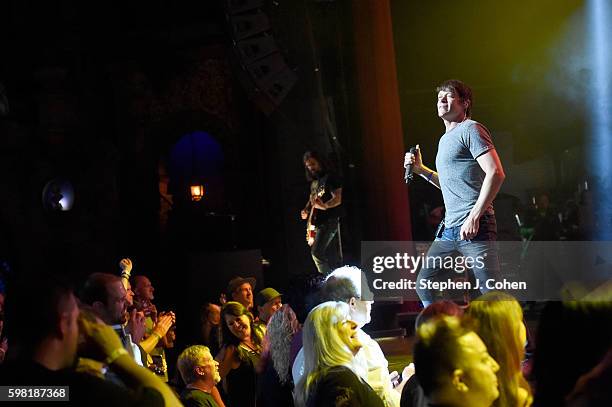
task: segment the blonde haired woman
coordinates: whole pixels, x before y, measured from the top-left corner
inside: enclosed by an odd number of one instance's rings
[[[530,388],[521,371],[521,363],[525,356],[526,330],[523,320],[522,308],[515,298],[507,294],[500,292],[490,291],[471,303],[467,314],[475,321],[476,331],[485,344],[490,354],[498,363],[500,367],[497,373],[500,394],[498,399],[494,402],[493,406],[506,407],[526,407],[531,405],[532,400]]]
[[[304,325],[303,334],[304,364],[304,373],[295,390],[295,405],[301,407],[321,407],[341,405],[383,407],[383,402],[369,385],[362,380],[353,370],[354,355],[360,350],[361,344],[357,337],[357,324],[349,319],[350,311],[348,304],[341,302],[330,301],[321,304],[314,308],[309,314]]]

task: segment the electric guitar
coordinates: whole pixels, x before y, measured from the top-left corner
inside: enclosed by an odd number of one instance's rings
[[[311,204],[311,208],[309,214],[307,222],[306,231],[306,239],[308,246],[313,246],[317,232],[317,227],[313,224],[316,218],[316,209],[313,203],[316,198],[321,198],[325,193],[325,184],[319,184],[315,193],[311,194],[311,198],[310,200]]]

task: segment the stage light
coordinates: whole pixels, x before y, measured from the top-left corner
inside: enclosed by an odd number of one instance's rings
[[[612,185],[609,179],[612,169],[612,129],[610,115],[612,111],[612,105],[610,97],[612,90],[610,78],[610,68],[609,40],[612,33],[610,29],[610,9],[609,0],[589,0],[588,6],[589,48],[591,52],[592,69],[590,98],[591,110],[591,142],[590,151],[593,174],[598,185],[594,189],[597,197],[596,210],[600,224],[594,237],[598,240],[612,240]]]
[[[67,211],[71,210],[74,203],[74,189],[70,181],[61,178],[57,178],[48,182],[45,186],[42,193],[42,201],[44,209],[51,212],[62,211]]]

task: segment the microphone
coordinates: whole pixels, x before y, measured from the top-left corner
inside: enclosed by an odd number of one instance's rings
[[[404,179],[406,184],[408,185],[412,182],[413,178],[412,166],[413,165],[409,164],[405,167],[405,172]],[[409,151],[411,154],[415,154],[416,150],[416,147],[411,147]]]

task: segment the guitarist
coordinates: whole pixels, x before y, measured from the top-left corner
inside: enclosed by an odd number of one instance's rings
[[[303,220],[309,219],[309,226],[314,224],[314,230],[307,230],[307,241],[310,236],[311,255],[319,273],[326,275],[332,271],[329,262],[329,248],[339,229],[339,218],[343,215],[342,200],[342,183],[338,176],[331,171],[331,167],[326,162],[316,151],[307,151],[303,156],[306,178],[310,183],[310,195],[309,200],[300,215]]]

